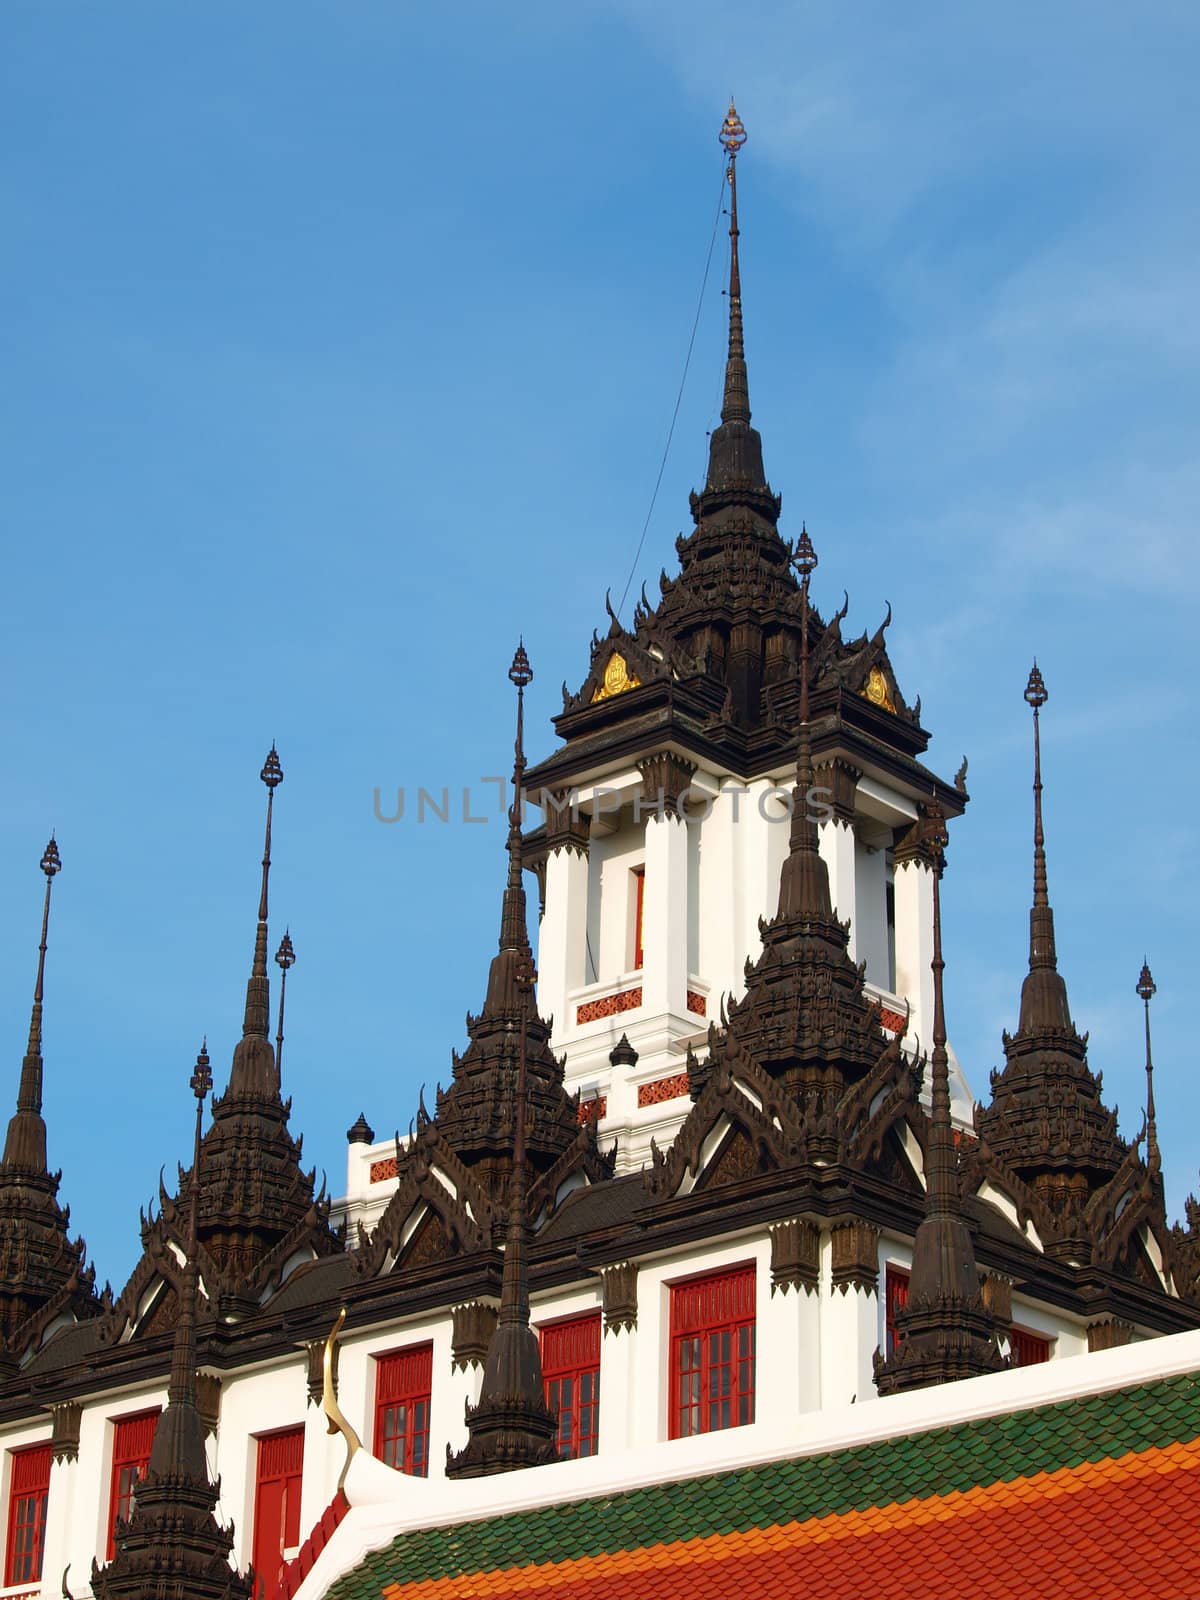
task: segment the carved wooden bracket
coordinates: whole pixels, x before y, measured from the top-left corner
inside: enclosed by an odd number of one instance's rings
[[[857,1219],[851,1219],[835,1224],[832,1233],[832,1285],[844,1294],[850,1288],[874,1292],[878,1290],[878,1253],[880,1230],[873,1225]]]
[[[981,1274],[981,1293],[984,1306],[997,1323],[1006,1329],[1012,1323],[1012,1280],[1001,1274],[990,1272]]]
[[[452,1307],[452,1367],[465,1371],[472,1365],[480,1367],[484,1365],[497,1319],[497,1310],[494,1305],[481,1301],[474,1301]]]
[[[785,1293],[792,1287],[801,1288],[811,1294],[817,1290],[819,1281],[820,1232],[818,1226],[797,1217],[771,1226],[771,1291],[773,1296],[777,1291]]]
[[[1118,1318],[1106,1318],[1090,1324],[1087,1329],[1088,1347],[1089,1352],[1102,1351],[1131,1343],[1134,1330],[1132,1325]]]
[[[547,850],[552,853],[560,849],[569,849],[580,855],[588,853],[591,817],[581,811],[572,789],[553,790],[543,796]]]
[[[323,1388],[324,1378],[323,1367],[325,1344],[324,1338],[305,1342],[307,1394],[307,1404],[321,1406],[323,1402]],[[332,1353],[332,1374],[335,1397],[337,1396],[340,1344],[335,1341]]]
[[[216,1432],[218,1426],[222,1385],[221,1378],[212,1374],[198,1373],[196,1380],[197,1410],[206,1432],[211,1434]]]
[[[78,1459],[79,1454],[82,1407],[79,1402],[62,1402],[51,1406],[52,1424],[51,1443],[54,1462],[72,1462]]]
[[[660,812],[668,816],[679,816],[679,799],[689,787],[696,768],[695,764],[669,752],[661,752],[636,763],[642,778],[640,804],[643,815]]]
[[[604,1333],[636,1328],[638,1317],[637,1283],[638,1271],[636,1262],[626,1261],[600,1269],[602,1288]]]
[[[847,825],[852,824],[855,816],[855,795],[861,772],[842,759],[834,757],[817,765],[814,771],[814,787],[828,791],[830,797],[828,802],[837,821]]]

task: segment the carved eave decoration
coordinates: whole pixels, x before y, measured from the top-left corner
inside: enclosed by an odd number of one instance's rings
[[[359,1247],[353,1254],[354,1268],[359,1277],[375,1277],[410,1263],[423,1233],[425,1250],[433,1243],[428,1234],[437,1229],[437,1252],[443,1260],[484,1249],[490,1245],[499,1218],[490,1197],[467,1166],[457,1156],[433,1121],[427,1118],[408,1145],[397,1153],[397,1187],[370,1234],[359,1224]]]
[[[554,1164],[531,1185],[528,1198],[529,1215],[536,1220],[535,1226],[539,1228],[552,1216],[569,1193],[578,1187],[605,1182],[613,1176],[616,1156],[616,1145],[605,1151],[599,1150],[594,1120],[585,1120],[579,1123],[577,1135]],[[573,1099],[577,1120],[579,1100],[577,1094]]]
[[[673,675],[669,660],[670,646],[647,635],[644,615],[639,612],[641,626],[633,633],[628,632],[614,619],[605,638],[593,634],[589,672],[578,692],[572,696],[564,683],[563,694],[563,714],[595,706],[605,708],[606,713],[621,715],[626,713],[626,705],[611,706],[606,703],[619,700],[648,685],[670,680]]]
[[[103,1315],[111,1305],[111,1292],[106,1288],[100,1296],[96,1293],[94,1268],[90,1265],[78,1266],[41,1307],[18,1326],[7,1342],[0,1343],[0,1373],[10,1373],[32,1359],[56,1330],[66,1322],[78,1323]]]

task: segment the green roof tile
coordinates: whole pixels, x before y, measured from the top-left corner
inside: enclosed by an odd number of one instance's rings
[[[843,1451],[786,1460],[487,1519],[449,1529],[419,1530],[398,1536],[389,1548],[371,1555],[330,1589],[328,1600],[376,1600],[385,1585],[659,1545],[718,1532],[764,1527],[959,1491],[1200,1436],[1200,1374],[1188,1374],[1134,1387],[880,1441]]]

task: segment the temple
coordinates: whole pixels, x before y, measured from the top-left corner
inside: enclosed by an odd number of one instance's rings
[[[442,1089],[409,1107],[377,1076],[348,1083],[346,1192],[330,1198],[305,1168],[283,1070],[285,985],[297,953],[284,934],[274,1014],[269,975],[271,845],[283,762],[273,746],[263,766],[265,837],[241,1038],[205,1125],[209,1057],[196,1062],[193,1155],[140,1218],[142,1254],[124,1286],[100,1292],[58,1190],[82,1197],[87,1175],[51,1173],[42,1100],[48,926],[59,847],[48,845],[33,1014],[0,1172],[0,1433],[4,1594],[73,1596],[440,1600],[459,1594],[636,1597],[704,1592],[780,1596],[1061,1594],[1145,1596],[1200,1591],[1200,1348],[1200,1204],[1168,1220],[1157,1131],[1149,964],[1129,987],[1145,1009],[1146,1107],[1140,1131],[1119,1128],[1069,1006],[1052,911],[1043,758],[1047,682],[1035,663],[1012,720],[1032,715],[1033,828],[1028,970],[991,1074],[954,1053],[955,950],[942,947],[943,867],[967,818],[966,762],[948,779],[925,762],[930,736],[891,668],[886,630],[846,637],[836,562],[799,521],[786,537],[751,410],[737,181],[745,130],[732,104],[720,133],[729,191],[728,341],[720,420],[674,569],[570,663],[551,749],[527,763],[523,696],[534,672],[522,641],[508,673],[517,695],[512,805],[496,879],[500,933]],[[1168,1063],[1156,1082],[1161,1105],[1178,1095]],[[1045,771],[1061,785],[1048,722]],[[411,1132],[380,1142],[370,1122]]]

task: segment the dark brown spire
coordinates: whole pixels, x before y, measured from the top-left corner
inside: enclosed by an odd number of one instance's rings
[[[1158,1141],[1154,1095],[1150,1019],[1150,1002],[1157,990],[1148,963],[1144,960],[1136,988],[1137,993],[1144,1003],[1147,1093],[1146,1106],[1146,1145],[1147,1163],[1152,1173],[1157,1174],[1161,1171],[1161,1156]]]
[[[42,1032],[45,968],[52,884],[55,876],[62,867],[56,841],[52,835],[39,863],[46,879],[36,978],[27,1048],[21,1069],[16,1112],[9,1124],[3,1160],[6,1167],[42,1174],[47,1170],[46,1129],[42,1114],[43,1079]]]
[[[40,860],[46,879],[37,972],[27,1048],[21,1068],[16,1111],[9,1124],[0,1171],[0,1362],[16,1361],[39,1340],[47,1324],[62,1315],[84,1316],[95,1309],[94,1274],[86,1265],[83,1240],[69,1238],[69,1211],[57,1202],[59,1175],[48,1171],[46,1126],[42,1114],[43,1069],[42,1030],[45,966],[52,880],[62,865],[53,837]]]
[[[295,963],[296,958],[290,935],[290,930],[286,930],[275,956],[275,960],[280,969],[281,973],[276,1042],[276,1073],[278,1083],[282,1082],[282,1055],[284,1035],[284,1024],[286,981],[288,972]]]
[[[712,432],[706,495],[731,490],[767,492],[760,434],[750,426],[751,414],[748,390],[748,374],[745,356],[739,246],[740,234],[737,197],[737,157],[747,138],[746,132],[732,100],[718,138],[728,155],[727,178],[729,186],[730,253],[728,346],[720,426]]]
[[[1024,1032],[1046,1027],[1070,1029],[1071,1021],[1065,983],[1057,969],[1053,911],[1049,903],[1042,805],[1043,789],[1040,754],[1040,712],[1049,697],[1042,675],[1035,661],[1023,696],[1033,711],[1034,745],[1034,859],[1033,900],[1030,913],[1029,972],[1022,989],[1019,1029]]]
[[[235,1047],[228,1087],[212,1104],[213,1121],[205,1137],[205,1180],[201,1187],[199,1223],[201,1244],[222,1270],[223,1315],[236,1311],[239,1291],[244,1306],[250,1305],[259,1286],[254,1276],[277,1248],[328,1248],[327,1201],[314,1199],[314,1174],[301,1169],[301,1140],[292,1136],[288,1127],[290,1103],[282,1100],[276,1054],[269,1037],[268,896],[274,792],[284,776],[274,744],[259,775],[268,792],[261,884],[252,970],[247,986],[242,1036]],[[290,945],[286,940],[279,953],[286,958]]]
[[[511,1152],[513,1079],[512,1037],[518,1026],[526,1027],[529,1045],[525,1062],[530,1116],[529,1161],[539,1174],[549,1168],[578,1137],[577,1109],[563,1087],[563,1066],[549,1048],[549,1024],[528,1006],[519,978],[531,956],[523,880],[521,820],[524,798],[523,696],[533,674],[522,642],[518,647],[508,674],[517,691],[516,737],[513,772],[513,799],[508,819],[506,877],[497,950],[490,964],[486,994],[481,1012],[466,1019],[471,1042],[463,1055],[454,1057],[454,1080],[449,1089],[438,1093],[436,1122],[444,1139],[499,1198],[508,1187]]]
[[[1001,1369],[1005,1364],[996,1347],[994,1327],[983,1303],[970,1229],[962,1215],[957,1157],[952,1120],[944,999],[940,888],[947,837],[944,819],[935,795],[928,810],[925,841],[934,858],[933,959],[934,999],[931,1110],[925,1153],[926,1213],[915,1236],[908,1302],[896,1318],[898,1342],[887,1360],[876,1354],[876,1382],[881,1395]]]
[[[147,1470],[140,1483],[129,1523],[117,1522],[115,1558],[102,1569],[93,1561],[92,1590],[97,1600],[188,1600],[247,1600],[253,1588],[252,1574],[238,1575],[229,1565],[234,1529],[218,1525],[215,1514],[220,1488],[209,1479],[204,1443],[204,1428],[197,1406],[196,1359],[196,1317],[198,1288],[197,1241],[199,1181],[191,1185],[186,1253],[174,1340],[167,1406],[158,1423]],[[202,1046],[190,1081],[196,1100],[193,1174],[199,1178],[201,1167],[203,1105],[213,1082],[206,1048]]]
[[[271,836],[274,789],[283,781],[283,773],[274,742],[259,776],[268,791],[260,897],[251,977],[248,981],[243,1026],[244,1036],[269,1037],[269,987],[267,975],[268,914],[268,895],[271,858]]]
[[[1049,695],[1036,661],[1023,694],[1034,718],[1034,869],[1027,974],[1022,985],[1018,1028],[1013,1035],[1004,1034],[1005,1069],[992,1075],[992,1104],[976,1108],[976,1125],[992,1152],[1009,1164],[1063,1219],[1062,1237],[1046,1241],[1047,1252],[1081,1260],[1088,1247],[1082,1232],[1082,1209],[1093,1193],[1115,1175],[1127,1151],[1117,1134],[1115,1115],[1102,1104],[1099,1079],[1088,1070],[1085,1038],[1079,1035],[1071,1019],[1065,982],[1057,969],[1053,911],[1049,903],[1042,805],[1043,786],[1040,753],[1040,713]]]
[[[811,812],[814,772],[812,759],[809,698],[809,586],[819,561],[806,528],[802,528],[792,562],[801,579],[801,608],[799,734],[795,785],[793,789],[789,852],[781,877],[779,912],[780,918],[833,921],[833,911],[827,867],[819,851],[816,821]]]
[[[530,1324],[528,1281],[529,1226],[527,1212],[529,1177],[527,1145],[529,1013],[536,975],[525,929],[523,888],[520,881],[520,822],[524,765],[523,732],[523,692],[533,675],[522,643],[508,673],[518,692],[514,799],[508,846],[510,863],[498,960],[512,956],[504,980],[514,986],[518,1001],[508,1213],[500,1309],[488,1351],[478,1404],[468,1410],[469,1443],[457,1456],[448,1457],[447,1474],[453,1477],[476,1477],[544,1464],[554,1459],[557,1419],[545,1404],[539,1344]],[[513,1023],[506,1023],[509,1044],[513,1043]],[[515,920],[519,898],[520,921]]]

